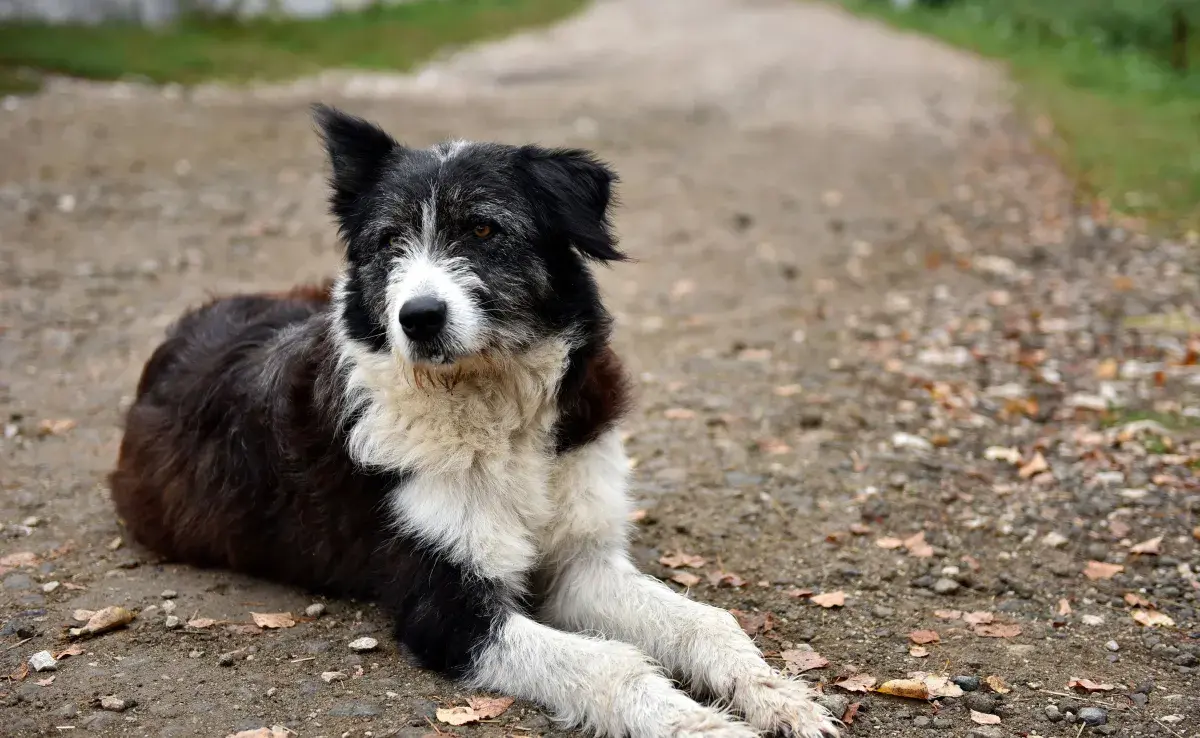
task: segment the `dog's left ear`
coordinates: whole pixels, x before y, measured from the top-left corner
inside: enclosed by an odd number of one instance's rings
[[[401,147],[393,138],[377,126],[361,118],[350,115],[328,105],[316,104],[312,106],[313,115],[328,154],[332,169],[331,183],[332,187],[331,204],[335,215],[341,220],[344,227],[355,211],[359,197],[371,189],[378,182],[381,172],[394,152]]]
[[[580,149],[545,149],[534,145],[521,148],[522,163],[549,212],[544,213],[557,235],[566,239],[585,257],[604,262],[627,260],[627,256],[618,250],[609,217],[609,209],[617,176],[611,169],[588,152]]]

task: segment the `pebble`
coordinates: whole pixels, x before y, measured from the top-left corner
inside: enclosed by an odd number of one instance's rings
[[[953,721],[945,717],[935,717],[932,721],[932,727],[936,729],[950,729],[953,725]]]
[[[3,580],[3,588],[13,590],[26,590],[32,588],[33,583],[29,576],[22,574],[15,573],[10,575]]]
[[[218,660],[218,665],[223,666],[231,666],[236,662],[237,654],[233,652],[227,652],[219,655]]]
[[[105,696],[100,698],[100,707],[104,710],[114,712],[122,712],[137,704],[132,700],[123,699],[113,696]]]
[[[933,591],[938,594],[945,595],[953,594],[961,588],[960,584],[952,579],[943,577],[936,580],[933,586]]]
[[[999,700],[995,697],[991,695],[978,692],[974,692],[966,695],[963,702],[969,709],[983,713],[994,714],[998,706]]]
[[[967,738],[1001,738],[1004,734],[1002,730],[996,726],[975,726],[968,731]]]
[[[963,675],[951,677],[951,682],[958,686],[965,692],[973,692],[978,690],[981,685],[981,679],[976,676]]]
[[[322,672],[320,677],[326,684],[347,679],[348,677],[345,673],[337,671],[329,671],[327,672]]]
[[[357,652],[366,652],[375,650],[378,646],[378,642],[376,639],[369,637],[362,637],[352,641],[348,644],[350,649]]]
[[[42,589],[43,593],[48,594],[52,593],[58,589],[62,585],[57,581],[51,581],[42,585]]]
[[[166,600],[170,600],[175,598],[179,595],[175,590],[169,589],[163,591],[160,595],[162,599]]]
[[[55,671],[57,668],[57,662],[50,651],[42,651],[33,654],[29,660],[29,664],[36,672],[49,671]]]
[[[1116,652],[1120,650],[1120,646],[1118,642],[1114,640],[1109,640],[1105,645],[1106,649],[1112,652]]]
[[[305,616],[313,618],[319,618],[326,612],[326,606],[321,603],[315,603],[308,606],[305,610]]]
[[[849,699],[841,695],[829,693],[818,697],[817,702],[823,706],[836,718],[840,719],[848,707],[849,703]]]
[[[1045,706],[1045,716],[1052,722],[1059,722],[1063,719],[1063,715],[1057,706],[1053,704]]]
[[[873,615],[880,618],[889,618],[895,614],[894,608],[880,605],[876,605],[872,610]]]
[[[1146,694],[1139,692],[1135,692],[1129,695],[1134,704],[1139,707],[1144,707],[1148,702],[1148,697]]]
[[[161,606],[164,612],[169,615],[173,613],[176,610],[177,606],[175,602],[171,600],[165,600]]]
[[[164,623],[165,627],[169,630],[174,630],[181,627],[182,623],[179,617],[174,615],[169,615],[165,618]]]
[[[64,703],[59,709],[55,711],[55,716],[65,719],[70,719],[75,718],[78,714],[78,707],[73,703]]]
[[[926,716],[917,716],[913,722],[916,728],[924,728],[928,727],[931,723],[931,719]]]
[[[1079,719],[1089,726],[1097,726],[1107,724],[1108,716],[1107,711],[1102,708],[1093,706],[1089,706],[1080,709],[1077,714]]]

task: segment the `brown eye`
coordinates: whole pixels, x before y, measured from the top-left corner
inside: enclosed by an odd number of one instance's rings
[[[490,225],[482,224],[474,225],[473,232],[474,236],[481,239],[485,239],[491,236],[493,231],[492,227]]]

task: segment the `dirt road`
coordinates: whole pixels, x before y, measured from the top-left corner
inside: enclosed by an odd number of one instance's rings
[[[314,601],[302,592],[160,562],[123,538],[105,487],[138,371],[170,320],[212,292],[279,287],[332,274],[339,251],[324,204],[324,165],[305,107],[319,99],[377,120],[415,145],[450,136],[588,146],[614,163],[623,178],[618,224],[625,248],[640,260],[601,275],[619,322],[619,345],[639,379],[640,406],[628,428],[641,509],[636,556],[656,576],[696,575],[693,596],[736,609],[776,660],[813,648],[831,663],[808,673],[839,714],[858,703],[850,734],[895,735],[1194,735],[1200,728],[1196,573],[1200,564],[1194,433],[1200,392],[1187,340],[1162,315],[1195,327],[1196,249],[1137,238],[1070,213],[1068,188],[1008,118],[1001,74],[977,60],[818,5],[784,0],[603,0],[561,26],[451,56],[411,76],[339,74],[271,88],[180,91],[63,82],[0,111],[0,404],[6,419],[0,450],[1,619],[0,735],[215,736],[275,724],[304,736],[545,735],[558,732],[537,709],[519,704],[489,724],[449,728],[434,713],[469,696],[407,666],[371,605],[338,600],[291,628],[252,632],[249,612],[303,612]],[[53,672],[20,674],[33,652],[60,650],[74,611],[114,605],[140,611],[130,628],[89,640]],[[883,681],[917,671],[956,677],[966,692],[934,703],[847,691],[831,684],[855,672]],[[671,571],[658,558],[676,550],[704,557],[703,566]],[[814,605],[805,590],[846,595],[841,608]],[[166,616],[238,623],[167,629]],[[347,643],[370,634],[379,650],[355,654]],[[1174,626],[1147,629],[1133,618],[1167,617]],[[1067,686],[1075,678],[1112,688],[1092,693]],[[1152,415],[1160,424],[1129,427],[1123,421]],[[105,695],[126,701],[124,711],[103,708]]]

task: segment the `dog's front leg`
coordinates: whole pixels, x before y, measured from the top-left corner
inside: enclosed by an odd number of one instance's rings
[[[470,686],[526,699],[547,707],[561,721],[590,729],[607,738],[756,738],[753,728],[696,702],[677,689],[638,648],[625,643],[564,632],[534,621],[504,587],[475,576],[464,576],[458,567],[443,562],[430,566],[422,587],[398,603],[397,636],[425,665]]]
[[[692,686],[708,693],[742,713],[750,724],[761,730],[786,733],[799,738],[837,736],[836,721],[814,701],[811,689],[801,680],[788,678],[769,666],[756,646],[727,611],[685,598],[654,578],[639,573],[626,554],[624,527],[626,504],[625,483],[628,467],[618,438],[613,433],[571,453],[555,480],[557,497],[565,511],[553,542],[554,558],[549,595],[544,607],[544,618],[555,626],[574,631],[588,631],[636,644]]]

